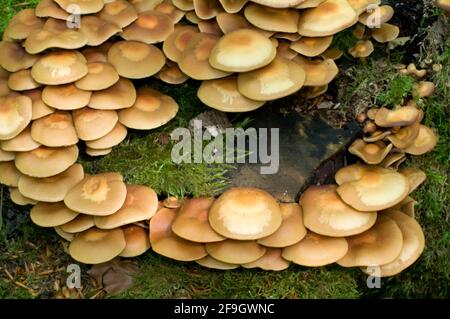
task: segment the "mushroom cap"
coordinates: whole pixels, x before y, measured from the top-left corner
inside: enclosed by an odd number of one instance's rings
[[[118,115],[116,111],[112,110],[99,110],[86,107],[82,109],[74,111],[73,114],[74,125],[77,132],[78,137],[83,140],[88,141],[96,140],[101,138],[105,136],[112,131],[118,122]]]
[[[125,139],[127,135],[127,131],[126,127],[121,124],[122,123],[117,122],[113,129],[109,133],[102,137],[98,139],[89,141],[86,142],[86,146],[91,149],[98,150],[106,149],[111,148],[119,144]]]
[[[156,76],[158,78],[162,81],[168,84],[181,84],[187,81],[190,78],[185,74],[184,74],[178,66],[179,65],[165,65],[161,70]]]
[[[213,0],[215,1],[207,0],[194,0],[193,3],[195,12],[199,18],[203,20],[207,20],[213,18],[219,13],[223,10],[219,1]]]
[[[280,227],[273,234],[258,240],[258,243],[264,246],[268,247],[281,248],[289,246],[294,244],[298,242],[303,239],[307,232],[303,220],[303,214],[301,206],[296,203],[280,203],[280,209],[282,217],[282,222]]]
[[[205,33],[221,36],[223,35],[223,33],[218,24],[215,18],[210,20],[203,20],[198,23],[197,26],[201,33]]]
[[[230,14],[234,14],[240,12],[243,7],[245,6],[248,1],[249,0],[219,0],[220,3],[225,11]],[[217,14],[220,15],[220,14],[221,13]]]
[[[3,37],[5,38],[16,40],[23,40],[27,38],[32,31],[39,28],[43,25],[43,21],[37,17],[36,17],[34,9],[23,9],[14,15],[8,23],[3,33]]]
[[[238,90],[237,79],[235,76],[230,76],[222,79],[203,81],[197,93],[198,98],[205,104],[213,108],[223,112],[246,112],[255,110],[266,103],[263,101],[257,101],[249,99],[242,95]]]
[[[155,46],[137,41],[118,41],[108,50],[108,62],[114,66],[120,76],[132,79],[138,79],[153,76],[161,70],[165,63],[166,59],[162,51]]]
[[[201,198],[194,198],[185,200],[178,213],[172,225],[172,231],[180,237],[190,241],[202,243],[221,241],[227,239],[226,238],[216,233],[211,227],[208,221],[208,212],[215,199],[213,198],[199,197]]]
[[[404,106],[394,110],[390,110],[386,108],[380,108],[376,113],[375,118],[375,122],[377,126],[382,127],[388,127],[405,126],[414,124],[417,120],[420,114],[419,109],[415,107],[411,106]]]
[[[423,231],[420,225],[415,219],[408,216],[399,211],[389,212],[383,214],[393,220],[394,220],[401,231],[403,240],[403,245],[399,256],[394,261],[380,266],[381,277],[395,276],[410,266],[419,258],[423,251],[425,246],[425,239]]]
[[[80,32],[84,34],[88,40],[87,45],[92,46],[96,46],[100,45],[116,34],[117,34],[123,30],[116,25],[111,22],[105,21],[100,18],[96,16],[82,16],[80,23]]]
[[[276,8],[283,8],[294,7],[302,3],[305,0],[250,0],[253,2],[266,6]]]
[[[8,83],[9,81],[9,79],[7,78],[0,78],[0,97],[4,97],[9,95],[14,94],[9,87]]]
[[[380,5],[381,1],[382,0],[347,0],[349,4],[356,12],[358,16],[360,15],[367,10],[367,8]]]
[[[91,215],[79,214],[76,218],[69,222],[65,224],[60,226],[60,229],[67,233],[75,234],[78,233],[82,232],[91,228],[95,226],[94,218]]]
[[[414,84],[413,91],[413,96],[419,98],[419,99],[431,96],[434,92],[436,87],[434,83],[430,81],[421,81],[419,82]]]
[[[214,202],[209,212],[209,221],[213,229],[219,234],[231,239],[246,240],[259,239],[273,234],[280,226],[282,222],[282,217],[279,205],[275,199],[267,192],[259,189],[247,187],[237,187],[226,191]]]
[[[302,90],[303,95],[308,99],[312,99],[317,97],[327,92],[328,88],[328,85],[323,85],[325,86],[314,86],[306,87],[303,89]]]
[[[355,11],[346,0],[328,0],[315,7],[300,11],[299,28],[298,32],[303,36],[315,37],[320,36],[327,36],[335,34],[351,26],[357,22],[358,16]]]
[[[21,174],[17,169],[15,166],[14,161],[4,161],[0,162],[0,184],[2,184],[11,187],[17,187]]]
[[[126,243],[124,233],[121,228],[110,230],[102,230],[94,228],[91,228],[77,235],[69,245],[69,252],[72,258],[80,262],[88,264],[97,264],[109,261],[118,256],[126,247]]]
[[[374,49],[373,43],[369,40],[364,40],[366,41],[359,41],[351,48],[349,50],[350,55],[351,55],[356,58],[364,58],[369,56],[373,53]]]
[[[92,94],[92,92],[79,89],[72,83],[68,84],[55,86],[47,86],[43,88],[42,95],[42,100],[48,105],[56,109],[61,110],[74,110],[82,108],[88,105]]]
[[[32,101],[29,97],[21,95],[13,96],[0,97],[0,140],[8,140],[13,138],[20,134],[28,125],[30,123],[32,115]]]
[[[71,210],[65,206],[63,202],[51,203],[39,202],[31,209],[30,213],[30,217],[33,222],[37,225],[43,227],[53,227],[60,226],[71,221],[77,217],[78,213]]]
[[[305,82],[306,75],[302,67],[296,63],[285,58],[278,56],[268,65],[260,69],[248,72],[238,74],[238,88],[242,95],[246,96],[247,98],[258,101],[267,101],[276,99],[287,96],[300,90]]]
[[[82,54],[77,51],[52,51],[39,58],[32,68],[32,76],[36,82],[48,85],[52,85],[67,84],[80,79],[86,75],[88,71],[86,60]]]
[[[383,141],[378,141],[374,143],[367,143],[362,139],[356,139],[348,149],[350,153],[355,155],[362,159],[365,163],[375,165],[380,164],[386,157],[393,148],[393,144],[386,145]]]
[[[185,11],[181,10],[178,9],[172,2],[172,0],[166,0],[159,4],[155,7],[155,11],[168,15],[170,17],[174,24],[176,24],[181,21],[185,15]]]
[[[90,1],[82,0],[54,0],[59,6],[67,12],[73,14],[78,14],[83,15],[96,13],[102,10],[104,4],[104,0],[88,0]],[[72,12],[74,8],[75,7],[76,12]]]
[[[303,68],[305,75],[305,79],[304,86],[322,86],[327,85],[335,78],[339,71],[339,70],[336,64],[333,59],[329,59],[321,60],[323,59],[313,60],[309,60],[298,54],[293,60],[293,62],[297,63]]]
[[[349,180],[343,183],[337,188],[337,192],[344,202],[356,209],[360,211],[379,211],[393,206],[399,203],[408,195],[409,189],[408,179],[399,173],[389,169],[367,167],[363,167],[362,171],[354,175],[355,179],[350,179],[354,176],[347,177]]]
[[[198,23],[203,20],[199,18],[195,12],[196,11],[188,11],[190,12],[186,12],[185,16],[187,20],[188,21],[193,24],[198,24]]]
[[[124,249],[119,256],[124,257],[135,257],[141,255],[151,248],[150,244],[149,235],[147,230],[141,227],[134,225],[128,225],[123,227],[122,228],[125,237],[126,245]]]
[[[321,235],[333,237],[343,237],[355,235],[363,232],[369,229],[375,224],[377,217],[376,212],[359,212],[343,202],[336,192],[337,185],[324,185],[322,186],[311,186],[303,193],[300,200],[303,211],[304,221],[305,227],[314,232]]]
[[[324,236],[310,232],[308,232],[304,238],[299,242],[291,246],[283,248],[282,253],[283,258],[296,264],[309,267],[319,267],[334,263],[342,258],[347,253],[348,245],[345,238],[337,238]]]
[[[347,238],[348,246],[348,251],[346,255],[337,262],[340,266],[346,267],[365,266],[380,266],[392,262],[400,255],[403,244],[403,238],[401,230],[394,220],[384,215],[379,214],[377,221],[372,228],[363,233],[353,236]]]
[[[388,136],[392,134],[392,132],[388,130],[389,131],[386,131],[376,130],[377,128],[375,124],[374,123],[370,122],[367,123],[371,126],[372,126],[372,123],[375,126],[375,131],[368,136],[364,136],[363,139],[364,142],[368,143],[372,143],[377,142],[383,140]]]
[[[179,108],[177,103],[169,96],[163,94],[153,89],[147,87],[143,87],[138,90],[137,99],[133,106],[130,108],[119,111],[119,121],[124,125],[129,128],[143,130],[147,130],[159,127],[165,124],[175,117]]]
[[[14,42],[10,42],[0,41],[0,66],[6,70],[10,72],[14,72],[32,67],[39,58],[39,55],[32,55],[26,52],[24,48],[18,43]]]
[[[387,23],[383,23],[379,28],[375,28],[371,30],[372,34],[372,36],[376,41],[380,43],[384,43],[392,41],[396,39],[399,35],[400,31],[398,27],[394,25]]]
[[[119,76],[116,70],[111,64],[103,62],[91,62],[87,64],[88,72],[86,76],[75,82],[75,86],[79,89],[87,91],[97,91],[106,89],[117,83],[119,80]]]
[[[30,205],[36,205],[38,202],[22,195],[18,189],[19,188],[12,188],[10,187],[9,189],[11,201],[17,205],[23,206]]]
[[[208,255],[202,259],[196,260],[196,264],[197,263],[202,266],[208,268],[220,270],[230,270],[238,268],[240,266],[237,264],[232,264],[223,262],[216,259]]]
[[[54,227],[55,232],[61,237],[65,240],[70,242],[75,238],[75,234],[68,233],[64,231],[59,227]]]
[[[224,77],[229,75],[231,73],[214,68],[210,63],[210,57],[213,49],[219,41],[219,37],[215,35],[203,33],[197,33],[190,39],[187,46],[181,54],[178,61],[180,69],[187,75],[192,78],[198,80],[210,80]]]
[[[99,174],[97,175],[87,176],[81,181],[68,191],[64,199],[65,204],[72,210],[95,216],[105,216],[114,214],[122,207],[126,199],[127,189],[125,184],[123,181],[112,178],[107,174]]]
[[[116,110],[128,108],[134,104],[136,100],[136,90],[134,84],[128,79],[124,78],[120,78],[117,83],[110,87],[106,89],[98,91],[93,92],[88,106],[94,109],[101,110]]]
[[[391,153],[382,161],[384,162],[380,163],[380,166],[384,168],[389,168],[398,169],[399,166],[407,159],[405,153]]]
[[[267,249],[259,244],[255,241],[250,240],[246,241],[239,240],[227,239],[227,240],[218,242],[208,243],[205,244],[206,250],[210,256],[218,260],[226,263],[235,264],[244,264],[249,263],[255,261],[260,258],[266,253]]]
[[[14,161],[15,157],[15,153],[13,152],[6,151],[0,148],[0,162]]]
[[[37,3],[35,10],[35,14],[37,17],[46,18],[51,18],[63,20],[67,21],[70,17],[70,14],[68,13],[60,7],[57,3],[52,0],[42,0]]]
[[[298,54],[298,53],[290,48],[291,43],[290,41],[286,41],[282,39],[278,40],[280,41],[276,40],[278,42],[277,47],[277,56],[279,57],[283,57],[289,60],[293,60]],[[271,40],[275,41],[276,38],[271,38]]]
[[[279,248],[267,248],[265,254],[260,258],[255,261],[248,263],[242,265],[242,267],[249,269],[254,268],[260,268],[267,271],[281,271],[287,269],[290,265],[290,261],[283,259],[281,255],[283,250]]]
[[[29,152],[21,152],[16,155],[15,164],[18,170],[22,173],[34,177],[43,178],[56,175],[64,171],[76,162],[79,153],[77,145],[73,145],[68,147],[51,148],[43,146]]]
[[[18,185],[19,190],[24,196],[38,201],[47,202],[58,202],[63,200],[67,192],[74,186],[84,178],[84,174],[83,167],[79,164],[74,164],[63,172],[52,177],[44,178],[38,178],[22,175],[19,180]]]
[[[186,25],[181,25],[176,27],[174,31],[167,37],[163,44],[163,51],[167,58],[175,62],[179,62],[182,54],[188,45],[189,41],[191,40],[194,35],[198,33],[198,28],[194,26]]]
[[[414,155],[422,155],[433,150],[436,145],[438,140],[438,136],[434,132],[432,129],[424,125],[420,125],[418,136],[416,138],[413,143],[404,150],[406,153]]]
[[[86,148],[86,154],[93,157],[102,156],[104,156],[112,152],[112,148],[100,149],[94,149],[87,147]]]
[[[209,62],[211,66],[219,70],[230,72],[245,72],[257,69],[265,66],[274,60],[276,53],[276,49],[270,40],[260,32],[252,29],[239,29],[228,33],[218,40],[209,57]]]
[[[154,10],[157,5],[161,4],[164,0],[129,0],[130,3],[134,6],[137,11],[137,12],[141,12],[150,10]]]
[[[416,121],[414,124],[404,127],[403,127],[394,134],[391,134],[386,137],[395,147],[400,149],[404,149],[411,145],[415,140],[418,137],[420,129],[420,122]]]
[[[385,214],[383,213],[399,211],[403,213],[412,218],[415,218],[415,205],[418,203],[412,197],[408,196],[403,201],[396,205],[391,208],[390,208],[379,213]]]
[[[20,134],[10,140],[6,140],[0,141],[0,147],[3,151],[14,152],[22,152],[31,151],[39,147],[41,144],[32,139],[30,126],[29,126],[20,133]]]
[[[165,41],[174,30],[174,23],[168,15],[157,11],[152,10],[139,13],[137,20],[125,28],[121,34],[122,38],[127,40],[138,41],[149,44],[159,43]]]
[[[146,186],[134,185],[126,185],[126,192],[127,190],[125,201],[120,209],[113,214],[108,216],[95,216],[94,219],[96,226],[101,229],[111,229],[141,221],[148,220],[155,214],[157,210],[158,200],[157,195],[154,190]]]
[[[426,173],[421,170],[417,168],[410,167],[408,168],[400,169],[398,172],[405,176],[408,180],[409,186],[410,186],[409,193],[410,194],[416,190],[426,179],[427,177]]]
[[[172,232],[172,226],[177,214],[177,209],[162,208],[154,215],[150,221],[150,241],[152,246],[152,250],[161,255],[169,258],[181,261],[192,261],[201,259],[207,255],[204,244],[196,243],[180,238]]]
[[[295,51],[304,56],[313,57],[317,56],[325,52],[331,44],[333,40],[333,36],[328,36],[326,37],[302,37],[298,40],[291,43],[290,48]]]
[[[253,25],[261,29],[269,31],[280,32],[295,33],[298,31],[299,15],[299,10],[287,8],[273,8],[261,5],[254,3],[250,3],[245,7],[244,14],[247,20]]]
[[[394,14],[394,10],[391,6],[387,5],[383,5],[381,6],[376,8],[369,11],[367,11],[361,14],[358,19],[360,23],[370,28],[375,28],[375,27],[379,26],[380,23],[385,23],[389,21],[393,16]]]
[[[444,10],[449,11],[450,11],[450,2],[447,0],[436,0],[435,3],[436,6]]]
[[[70,112],[62,111],[58,111],[32,122],[31,129],[31,137],[37,142],[45,146],[52,147],[62,147],[76,144],[79,140],[72,120],[72,116]]]
[[[20,91],[31,90],[37,88],[41,86],[41,84],[37,83],[31,76],[31,69],[25,69],[27,70],[22,70],[15,72],[11,74],[10,75],[7,82],[10,89],[16,91]]]
[[[42,97],[42,89],[40,88],[23,92],[23,95],[28,96],[32,101],[32,120],[35,120],[39,118],[43,117],[52,113],[56,110],[44,103],[41,97]]]
[[[124,28],[132,23],[137,19],[138,15],[136,10],[132,4],[125,0],[116,0],[112,2],[105,3],[104,7],[100,13],[99,12],[99,17],[103,20],[114,24],[120,28]]]
[[[183,11],[190,11],[194,10],[194,7],[193,0],[172,0],[172,4],[177,8]]]
[[[219,14],[218,14],[216,18],[217,23],[222,32],[225,34],[241,29],[250,29],[254,28],[242,15],[238,14],[232,14],[224,12]]]

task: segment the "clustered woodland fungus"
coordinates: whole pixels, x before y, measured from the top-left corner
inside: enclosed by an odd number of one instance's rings
[[[343,53],[332,47],[334,35],[351,27],[359,41],[349,54],[364,59],[374,50],[370,37],[381,43],[392,41],[400,34],[398,28],[388,23],[394,10],[376,0],[256,0],[250,1],[194,0],[88,1],[42,0],[35,9],[23,9],[9,23],[0,42],[0,183],[10,187],[11,200],[20,205],[34,205],[30,213],[31,221],[42,227],[53,227],[59,235],[70,242],[69,253],[77,261],[90,264],[104,263],[118,256],[131,257],[141,255],[151,248],[158,254],[180,261],[194,261],[203,266],[216,269],[255,268],[277,271],[285,269],[292,263],[312,267],[336,263],[345,267],[381,266],[381,276],[395,275],[410,266],[420,255],[424,247],[423,231],[414,218],[414,201],[409,195],[427,178],[422,171],[397,168],[407,154],[420,155],[432,150],[437,138],[431,129],[420,124],[424,114],[415,106],[403,106],[394,110],[376,109],[367,111],[366,136],[352,145],[350,151],[361,158],[364,163],[342,168],[336,175],[336,185],[312,186],[303,193],[299,203],[279,203],[267,192],[253,188],[232,188],[217,198],[192,198],[180,202],[171,198],[159,203],[156,193],[150,187],[126,184],[119,173],[85,174],[82,166],[76,163],[79,154],[78,143],[83,141],[90,156],[106,155],[127,136],[127,129],[150,130],[162,126],[176,116],[179,107],[172,98],[148,87],[136,88],[133,81],[154,76],[169,84],[181,84],[189,78],[202,81],[198,94],[201,101],[212,108],[227,112],[244,112],[257,109],[267,102],[303,90],[309,98],[322,94],[339,71],[335,62]],[[430,84],[422,83],[416,90],[418,98],[430,96]],[[81,16],[78,26],[69,9],[77,5]],[[438,1],[439,6],[446,8],[446,1]],[[367,11],[368,4],[375,11]]]

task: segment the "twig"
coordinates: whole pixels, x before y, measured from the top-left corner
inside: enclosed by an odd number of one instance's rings
[[[11,281],[14,281],[14,277],[11,275],[7,269],[4,269],[4,271],[8,277]]]

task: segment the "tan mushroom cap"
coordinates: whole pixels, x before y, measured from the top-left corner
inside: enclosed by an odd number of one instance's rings
[[[71,84],[67,84],[55,86],[47,86],[43,88],[42,95],[42,99],[47,105],[59,110],[73,110],[80,109],[88,105],[92,94],[92,92],[79,89],[72,82]]]
[[[339,71],[339,70],[336,64],[333,59],[329,59],[321,60],[323,59],[313,60],[309,60],[299,55],[292,60],[302,67],[305,73],[306,78],[304,84],[306,86],[322,86],[327,85],[335,78]]]
[[[75,237],[75,234],[68,233],[64,231],[59,227],[54,227],[55,232],[62,238],[67,241],[71,242]]]
[[[173,32],[166,39],[163,44],[163,51],[167,58],[175,62],[179,62],[182,53],[187,47],[189,42],[194,35],[198,33],[198,28],[194,26],[184,25],[180,26],[177,26]]]
[[[141,221],[148,220],[153,217],[157,210],[158,200],[157,195],[154,190],[146,186],[134,185],[127,185],[126,188],[127,192],[124,204],[118,211],[111,215],[107,216],[95,216],[94,220],[97,227],[103,229],[111,229]]]
[[[161,70],[156,76],[158,78],[162,81],[168,84],[181,84],[187,81],[190,78],[185,74],[184,74],[178,66],[179,65],[165,65]]]
[[[163,256],[180,261],[191,261],[198,260],[206,256],[207,253],[203,244],[196,243],[180,238],[172,232],[172,226],[177,214],[177,209],[162,208],[154,215],[150,221],[150,240],[153,251]]]
[[[114,129],[118,121],[118,115],[116,111],[112,110],[99,110],[88,108],[83,108],[83,109],[74,111],[73,114],[74,125],[79,138],[86,141],[90,141],[99,139],[105,136]]]
[[[73,145],[79,142],[73,122],[71,113],[64,111],[58,111],[37,120],[33,121],[31,128],[31,137],[37,142],[45,146],[52,147],[61,147]]]
[[[280,227],[270,236],[259,239],[258,243],[264,246],[268,247],[281,248],[289,246],[294,244],[298,242],[303,239],[307,232],[303,220],[303,214],[301,206],[296,203],[280,203],[280,209],[282,217],[282,223]]]
[[[409,194],[409,184],[407,178],[401,174],[389,169],[375,168],[367,167],[352,181],[345,182],[337,188],[338,194],[347,204],[360,211],[379,211],[394,206],[403,200]]]
[[[394,14],[394,10],[391,6],[387,5],[383,5],[381,6],[376,8],[369,11],[367,11],[361,14],[358,19],[360,23],[370,28],[378,27],[380,23],[385,23],[389,21],[393,16]]]
[[[100,45],[116,34],[117,34],[123,30],[116,25],[111,22],[105,21],[100,18],[96,16],[82,16],[80,23],[80,32],[84,34],[88,40],[87,45],[92,46],[96,46]]]
[[[368,132],[372,130],[372,126],[376,126],[374,128],[375,131],[368,136],[364,136],[363,138],[364,142],[369,143],[374,143],[383,140],[392,134],[392,132],[388,130],[387,131],[377,130],[377,129],[376,125],[372,122],[368,122],[368,124],[369,124],[367,128],[365,128],[366,132]]]
[[[429,81],[421,81],[419,82],[414,84],[413,91],[413,95],[418,98],[423,98],[431,96],[434,92],[436,87],[434,83]]]
[[[348,149],[350,153],[355,155],[362,159],[365,163],[369,164],[374,165],[380,164],[386,157],[393,148],[393,144],[386,145],[383,141],[378,141],[374,143],[367,143],[361,139],[356,139],[351,145]]]
[[[311,186],[303,193],[300,200],[303,211],[304,221],[305,227],[314,232],[321,235],[333,237],[342,237],[354,235],[364,232],[373,226],[377,218],[376,212],[359,212],[343,202],[336,192],[337,185],[324,185],[322,186]]]
[[[196,11],[188,11],[190,12],[186,12],[185,16],[187,21],[188,21],[193,24],[198,24],[198,23],[203,20],[199,18],[195,12]]]
[[[268,271],[281,271],[287,269],[290,265],[290,261],[283,259],[281,255],[283,250],[279,248],[267,248],[266,253],[262,257],[255,261],[248,263],[242,265],[243,268],[251,269],[252,268],[259,268]]]
[[[449,11],[450,11],[450,2],[447,0],[436,0],[435,5],[444,10]]]
[[[86,148],[86,154],[93,157],[102,156],[104,156],[109,154],[112,152],[112,148],[100,149],[94,149],[87,147]]]
[[[369,6],[371,7],[380,5],[381,1],[382,0],[347,0],[349,4],[356,12],[358,16],[365,12]]]
[[[216,233],[211,227],[208,221],[208,212],[215,199],[213,198],[200,197],[198,198],[189,199],[185,200],[176,217],[172,225],[172,231],[180,237],[190,241],[202,243],[221,241],[227,239],[226,238]]]
[[[217,23],[222,32],[225,34],[241,29],[250,29],[254,28],[242,15],[238,14],[233,14],[225,12],[218,14],[216,18]]]
[[[200,21],[197,25],[201,33],[205,33],[221,36],[223,35],[223,33],[215,19],[210,19],[212,20],[204,20]]]
[[[8,78],[0,78],[0,97],[4,97],[9,95],[14,94],[11,90],[8,85]]]
[[[10,187],[9,189],[11,201],[17,205],[23,206],[30,205],[36,205],[38,202],[34,200],[29,198],[22,195],[18,189],[19,188],[12,188]]]
[[[86,146],[91,149],[98,150],[106,149],[111,148],[121,143],[125,139],[127,135],[127,131],[126,127],[121,124],[122,123],[117,122],[113,129],[109,133],[102,137],[98,139],[89,141],[86,142]]]
[[[120,228],[112,230],[102,230],[94,228],[91,228],[77,235],[69,245],[69,252],[72,258],[80,262],[87,264],[97,264],[109,261],[118,256],[126,247],[126,243],[123,230]]]
[[[65,204],[72,210],[95,216],[105,216],[114,214],[122,207],[126,199],[127,189],[125,184],[123,181],[112,178],[107,174],[99,174],[97,175],[87,176],[67,193],[64,199]]]
[[[169,96],[163,94],[153,89],[147,87],[143,87],[138,90],[138,95],[135,104],[130,108],[119,111],[119,121],[124,125],[129,128],[141,130],[147,130],[159,127],[165,124],[175,117],[179,108],[177,103]]]
[[[211,66],[210,61],[210,55],[213,49],[219,41],[219,37],[211,34],[201,33],[196,33],[189,41],[188,45],[181,54],[178,61],[180,69],[187,75],[192,78],[198,80],[209,80],[226,77],[231,73],[218,70]]]
[[[164,0],[162,3],[157,5],[154,10],[160,13],[165,14],[170,17],[174,24],[176,24],[180,22],[183,18],[185,15],[185,11],[181,10],[179,10],[172,2],[172,0]]]
[[[323,85],[325,86],[315,86],[305,87],[302,91],[304,95],[307,99],[312,99],[317,97],[327,92],[328,90],[328,85]]]
[[[33,30],[39,28],[43,25],[43,21],[37,17],[36,17],[34,9],[23,9],[13,16],[6,27],[3,33],[3,37],[15,40],[22,40],[26,39]]]
[[[287,40],[293,42],[297,41],[303,37],[300,34],[296,33],[286,33],[280,32],[282,33],[276,33],[272,36],[277,39]]]
[[[31,76],[31,69],[26,69],[28,70],[22,70],[12,73],[9,77],[8,81],[8,85],[11,90],[20,91],[31,90],[37,88],[41,86],[41,84],[37,83]]]
[[[79,89],[87,91],[97,91],[106,89],[117,83],[119,80],[119,76],[116,70],[111,64],[103,62],[92,62],[87,64],[88,68],[88,72],[86,76],[75,82],[75,86]]]
[[[134,84],[128,79],[124,78],[120,78],[118,82],[110,87],[106,89],[98,91],[93,91],[88,107],[99,110],[116,110],[128,108],[134,104],[136,100],[136,90]]]
[[[221,79],[203,81],[197,92],[198,98],[205,104],[220,111],[227,112],[246,112],[255,110],[266,103],[263,101],[257,101],[249,99],[242,95],[238,90],[237,77],[232,76]]]
[[[87,63],[92,63],[96,62],[107,63],[107,51],[105,52],[99,49],[101,47],[87,47],[81,51],[83,55],[87,61]]]
[[[366,41],[359,41],[351,48],[349,50],[350,55],[351,55],[356,58],[364,58],[369,56],[373,53],[374,49],[373,43],[369,40],[364,40]]]
[[[357,22],[358,16],[355,11],[346,0],[327,0],[316,7],[300,11],[299,26],[299,33],[304,36],[314,37],[321,36],[327,36],[335,34],[351,26]]]
[[[382,127],[388,127],[405,126],[414,124],[417,120],[420,114],[419,109],[415,107],[411,106],[404,106],[394,110],[390,110],[386,108],[379,108],[375,116],[375,122],[377,126]]]
[[[166,59],[162,51],[155,46],[135,41],[119,41],[112,46],[108,52],[108,62],[111,63],[122,77],[133,79],[138,79],[153,76],[161,70],[165,63]]]
[[[156,6],[163,2],[165,0],[129,0],[130,3],[134,6],[137,11],[137,12],[141,12],[150,10],[154,10]]]
[[[0,41],[0,66],[6,70],[10,72],[14,72],[32,67],[39,58],[39,56],[35,55],[28,54],[25,50],[19,43],[14,42],[10,42]]]
[[[60,229],[67,233],[74,234],[82,232],[87,230],[95,226],[94,217],[90,215],[80,214],[79,214],[76,218],[69,222],[65,224],[60,226]]]
[[[18,184],[19,191],[25,196],[38,201],[47,202],[57,202],[62,201],[69,190],[84,178],[84,172],[83,167],[79,164],[74,164],[63,172],[52,177],[44,178],[36,178],[24,175],[20,177]]]
[[[180,208],[182,204],[182,203],[177,197],[173,196],[168,196],[170,197],[165,198],[162,202],[163,207],[170,208]]]
[[[400,149],[404,149],[411,145],[417,137],[419,133],[420,129],[420,124],[418,121],[413,124],[409,126],[403,127],[393,134],[391,134],[386,137],[395,147]]]
[[[20,95],[14,96],[0,97],[0,140],[6,140],[14,138],[18,135],[27,127],[31,120],[32,112],[32,102],[30,98],[26,96]]]
[[[163,13],[155,11],[147,11],[139,13],[137,20],[124,29],[124,30],[121,34],[121,38],[128,40],[138,41],[149,44],[159,43],[165,41],[170,34],[174,31],[174,23],[171,18],[167,15]]]
[[[438,137],[432,129],[424,125],[420,125],[419,132],[418,136],[416,138],[413,143],[404,150],[406,153],[414,155],[422,155],[433,150],[437,143]]]
[[[33,222],[37,225],[43,227],[53,227],[60,226],[71,221],[77,217],[78,213],[71,210],[65,206],[63,202],[49,203],[40,202],[31,209],[30,213],[30,217]]]
[[[415,206],[418,202],[412,198],[413,197],[407,196],[403,201],[396,205],[386,210],[379,212],[383,214],[391,212],[399,211],[403,213],[412,218],[415,218]]]
[[[0,148],[0,162],[3,162],[14,161],[15,157],[15,153],[13,152],[6,151]]]
[[[73,14],[78,14],[83,15],[95,13],[101,11],[104,5],[104,0],[54,0],[59,6],[67,12]],[[76,6],[76,12],[72,12]]]
[[[333,36],[329,36],[327,37],[302,37],[296,41],[291,43],[290,48],[295,51],[305,56],[312,57],[318,56],[326,51],[331,44],[333,40]]]
[[[337,238],[324,236],[310,232],[309,231],[302,240],[294,245],[283,248],[282,253],[283,258],[296,264],[309,267],[319,267],[334,263],[342,258],[348,252],[348,245],[345,238]]]
[[[127,1],[123,0],[116,0],[116,1],[105,3],[104,7],[100,13],[99,12],[99,17],[103,20],[114,24],[120,28],[123,28],[129,25],[136,20],[138,16],[136,10],[132,4]]]
[[[240,29],[226,34],[219,40],[212,50],[209,59],[211,66],[222,71],[233,72],[245,72],[257,69],[265,66],[274,60],[276,53],[276,49],[270,40],[261,33],[251,29]]]
[[[233,14],[237,13],[241,11],[248,1],[249,0],[219,0],[219,1],[223,8],[227,13]]]
[[[209,213],[209,221],[213,229],[219,234],[231,239],[246,240],[259,239],[273,234],[280,226],[282,222],[282,217],[279,205],[273,197],[265,191],[259,189],[247,187],[238,187],[225,191],[213,204]]]
[[[380,266],[394,261],[400,255],[403,244],[403,238],[401,230],[394,220],[384,215],[379,215],[377,221],[373,227],[364,233],[353,236],[347,238],[349,248],[347,254],[337,262],[341,266],[345,267],[366,266]]]
[[[257,101],[267,101],[276,99],[287,96],[300,90],[305,83],[306,75],[302,66],[288,59],[278,56],[268,65],[260,69],[239,74],[238,79],[238,88],[242,95]]]
[[[276,8],[281,8],[294,7],[302,3],[305,0],[250,0],[253,2],[266,6]]]
[[[13,138],[9,140],[0,141],[0,147],[3,151],[16,152],[23,152],[32,151],[42,145],[34,140],[31,135],[31,129],[29,125],[27,128],[23,130],[20,134]]]
[[[17,168],[15,166],[14,161],[2,161],[4,162],[0,162],[0,184],[2,184],[11,187],[17,187],[21,174]]]
[[[15,164],[18,170],[22,173],[34,177],[43,178],[56,175],[64,171],[76,162],[78,155],[78,147],[75,145],[67,147],[51,148],[43,146],[29,152],[21,152],[16,155]]]
[[[293,60],[298,54],[298,53],[290,48],[291,42],[282,40],[278,42],[277,49],[277,56],[279,57],[283,57],[289,60]]]
[[[388,23],[384,23],[378,28],[376,28],[372,29],[372,36],[377,42],[384,43],[392,41],[396,39],[399,35],[400,31],[398,27],[394,25]]]
[[[194,0],[193,3],[195,12],[198,17],[203,20],[207,20],[215,17],[219,13],[223,10],[221,5],[219,1],[217,0]]]
[[[381,167],[386,168],[391,168],[398,169],[399,165],[403,163],[407,159],[405,153],[390,153],[380,164]]]
[[[31,98],[32,102],[32,118],[30,119],[35,120],[41,118],[54,112],[55,112],[55,109],[49,106],[43,102],[42,97],[42,88],[38,88],[40,89],[35,89],[23,92],[22,94]]]
[[[190,11],[194,10],[193,0],[172,0],[172,4],[177,8],[183,11]]]
[[[421,170],[417,168],[409,167],[411,168],[407,168],[401,169],[398,172],[405,176],[408,180],[409,186],[410,186],[409,193],[410,194],[416,190],[422,183],[424,183],[427,178],[427,177],[426,173]]]
[[[150,249],[151,245],[150,244],[149,235],[147,230],[141,227],[134,225],[127,225],[122,228],[125,237],[126,245],[124,249],[119,256],[124,257],[135,257],[143,254]]]
[[[208,255],[202,259],[196,260],[196,264],[197,263],[202,266],[207,268],[221,270],[230,270],[238,268],[241,265],[227,263],[220,261]]]
[[[71,83],[83,77],[87,74],[88,70],[86,63],[86,60],[82,54],[76,51],[53,51],[41,57],[32,67],[32,76],[37,82],[48,85],[55,85]]]
[[[205,246],[207,251],[210,256],[218,260],[226,263],[235,264],[244,264],[249,263],[255,261],[260,258],[266,253],[267,249],[259,244],[255,241],[250,240],[244,241],[240,240],[226,239],[228,240],[217,242],[211,243],[207,243]]]
[[[52,0],[40,0],[35,9],[35,14],[37,17],[46,18],[52,18],[66,21],[70,18],[70,14],[68,13],[60,7],[57,3]]]
[[[279,32],[296,33],[298,29],[299,17],[299,11],[295,9],[285,8],[272,8],[254,3],[250,3],[245,7],[244,14],[247,20],[253,25],[261,29],[269,31]]]

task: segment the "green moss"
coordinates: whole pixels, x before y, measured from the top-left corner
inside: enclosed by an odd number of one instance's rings
[[[375,103],[379,104],[380,106],[384,106],[393,107],[400,104],[404,98],[408,96],[412,91],[415,81],[411,76],[395,73],[391,79],[390,78],[387,87],[381,93],[377,95],[375,99]]]
[[[22,9],[31,8],[35,7],[40,0],[26,0],[22,1],[18,0],[1,0],[0,9],[0,34],[2,34],[8,23],[13,16]]]

